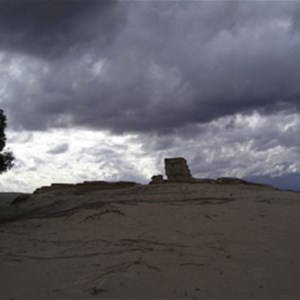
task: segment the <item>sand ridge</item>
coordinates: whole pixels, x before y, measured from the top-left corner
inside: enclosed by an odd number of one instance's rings
[[[33,195],[23,202],[5,205],[0,212],[0,299],[106,299],[300,299],[299,279],[300,275],[300,242],[298,238],[300,202],[300,194],[263,187],[240,185],[222,185],[174,183],[151,185],[140,185],[122,189],[95,191],[79,194],[69,189]]]

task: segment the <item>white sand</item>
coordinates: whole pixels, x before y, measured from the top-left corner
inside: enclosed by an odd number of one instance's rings
[[[141,186],[120,190],[94,192],[78,195],[69,190],[36,195],[16,207],[8,206],[0,209],[0,277],[0,299],[180,299],[300,299],[300,240],[299,236],[300,222],[300,194],[242,185],[227,186],[203,184],[161,184],[163,185]]]

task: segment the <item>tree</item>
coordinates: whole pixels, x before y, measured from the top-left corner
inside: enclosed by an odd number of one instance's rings
[[[8,151],[1,151],[4,149],[6,141],[6,137],[4,131],[6,127],[6,117],[2,109],[0,109],[0,174],[6,171],[12,167],[13,165],[14,156],[13,156],[12,152]]]

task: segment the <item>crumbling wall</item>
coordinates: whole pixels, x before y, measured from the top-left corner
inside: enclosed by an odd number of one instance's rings
[[[38,194],[47,192],[60,191],[69,190],[71,189],[74,193],[78,193],[78,194],[95,191],[101,190],[105,190],[120,189],[132,187],[138,185],[137,183],[133,182],[121,181],[117,182],[95,181],[91,182],[86,182],[75,184],[53,184],[50,186],[45,186],[38,189],[34,191],[34,194]]]
[[[163,175],[155,175],[153,176],[152,177],[150,183],[151,184],[158,184],[163,183],[165,182],[163,178]]]
[[[190,181],[193,179],[189,168],[185,159],[181,157],[177,157],[179,158],[166,158],[165,161],[165,173],[168,179],[168,181],[173,182],[183,182]]]

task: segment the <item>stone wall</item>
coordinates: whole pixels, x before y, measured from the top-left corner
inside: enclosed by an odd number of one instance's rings
[[[150,183],[151,184],[158,184],[163,183],[165,182],[163,178],[163,175],[155,175],[153,176],[152,177]]]
[[[192,180],[192,176],[186,161],[184,158],[180,157],[176,158],[166,158],[165,161],[165,173],[169,182],[183,182],[190,181]]]
[[[255,187],[270,188],[274,188],[270,185],[260,184],[248,182],[245,180],[239,178],[229,177],[223,177],[215,179],[207,178],[193,178],[189,168],[186,160],[182,157],[178,157],[174,158],[165,158],[164,163],[165,161],[165,173],[168,179],[164,179],[162,175],[154,175],[151,179],[150,184],[159,184],[179,182],[184,182],[194,184],[206,184],[227,185],[247,185]]]
[[[138,185],[137,183],[133,182],[121,181],[117,182],[95,181],[91,182],[86,182],[75,184],[53,184],[50,186],[45,186],[38,189],[34,191],[34,194],[38,194],[56,191],[67,191],[65,190],[71,191],[77,194],[80,194],[88,192],[103,190],[121,189],[126,188],[132,187]]]

